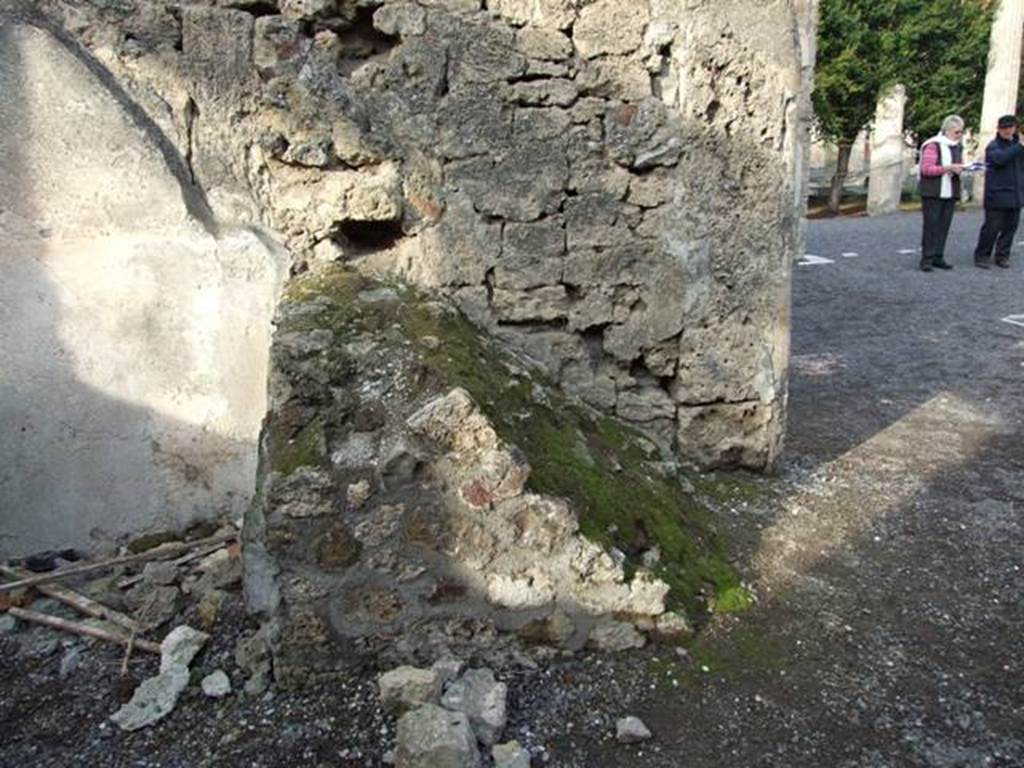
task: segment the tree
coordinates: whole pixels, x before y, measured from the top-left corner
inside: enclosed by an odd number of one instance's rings
[[[837,167],[832,182],[828,208],[838,214],[843,186],[847,175],[852,146],[859,132],[869,124],[874,114],[877,99],[888,73],[883,66],[881,27],[878,10],[882,4],[875,0],[822,0],[820,7],[818,42],[815,76],[815,87],[812,97],[818,131],[821,137],[835,144],[838,149]]]
[[[980,117],[994,0],[821,0],[819,34],[813,100],[818,131],[822,137],[836,144],[838,151],[837,165],[831,186],[829,210],[837,214],[853,144],[859,132],[870,125],[880,94],[889,86],[901,82],[907,91],[906,120],[910,132],[920,137],[936,134],[945,115],[956,112],[964,117],[968,126],[977,126]]]
[[[884,40],[884,55],[888,69],[886,81],[901,82],[907,89],[906,122],[909,132],[920,138],[936,135],[945,116],[952,113],[961,114],[968,127],[977,127],[980,123],[992,23],[995,5],[991,0],[899,0],[900,23]]]

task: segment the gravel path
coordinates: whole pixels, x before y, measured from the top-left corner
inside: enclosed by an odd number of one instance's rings
[[[760,602],[742,616],[718,616],[685,654],[663,647],[617,656],[582,656],[532,670],[509,671],[511,720],[506,733],[532,748],[535,766],[566,768],[668,767],[677,768],[1019,768],[1024,765],[1024,414],[1020,406],[1024,368],[1024,327],[1002,321],[1024,313],[1024,248],[1010,270],[977,271],[970,263],[980,215],[959,213],[946,257],[958,267],[952,273],[917,271],[918,215],[811,222],[807,252],[832,261],[796,267],[789,448],[781,478],[753,481],[762,491],[728,503],[721,524],[736,545],[736,561],[754,587]],[[391,743],[395,722],[378,709],[370,669],[345,684],[302,693],[212,702],[191,690],[170,718],[136,735],[116,732],[104,721],[131,688],[117,682],[120,653],[90,650],[79,669],[61,678],[57,670],[67,653],[40,629],[26,642],[0,637],[1,766],[378,766]],[[629,713],[641,716],[655,733],[652,741],[626,747],[614,742],[614,720]],[[218,636],[199,664],[229,666],[233,639],[243,622],[236,604],[229,631]],[[133,682],[150,671],[151,661],[132,671]]]

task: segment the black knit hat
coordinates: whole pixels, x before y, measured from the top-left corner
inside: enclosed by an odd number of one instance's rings
[[[998,119],[997,126],[1000,129],[1015,127],[1018,125],[1018,121],[1015,115],[1004,115]]]

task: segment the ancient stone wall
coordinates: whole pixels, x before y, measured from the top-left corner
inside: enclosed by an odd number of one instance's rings
[[[343,259],[372,271],[393,273],[453,296],[472,319],[537,361],[570,393],[640,426],[663,446],[704,465],[770,466],[779,451],[783,424],[790,264],[798,249],[806,83],[800,68],[809,12],[805,3],[581,0],[224,0],[184,3],[137,0],[48,0],[30,6],[87,48],[174,143],[187,171],[222,220],[261,220],[279,233],[301,263]]]

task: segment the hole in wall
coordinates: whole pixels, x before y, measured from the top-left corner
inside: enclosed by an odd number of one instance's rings
[[[400,43],[399,37],[385,34],[373,26],[373,17],[376,7],[361,7],[357,9],[355,17],[347,29],[339,31],[338,36],[343,59],[358,62],[386,54]]]
[[[401,223],[397,221],[346,221],[341,223],[338,234],[345,250],[353,255],[360,255],[390,249],[404,234]]]
[[[227,7],[236,9],[247,13],[255,17],[275,15],[279,15],[280,13],[277,3],[269,0],[237,0],[236,2],[228,3]]]

